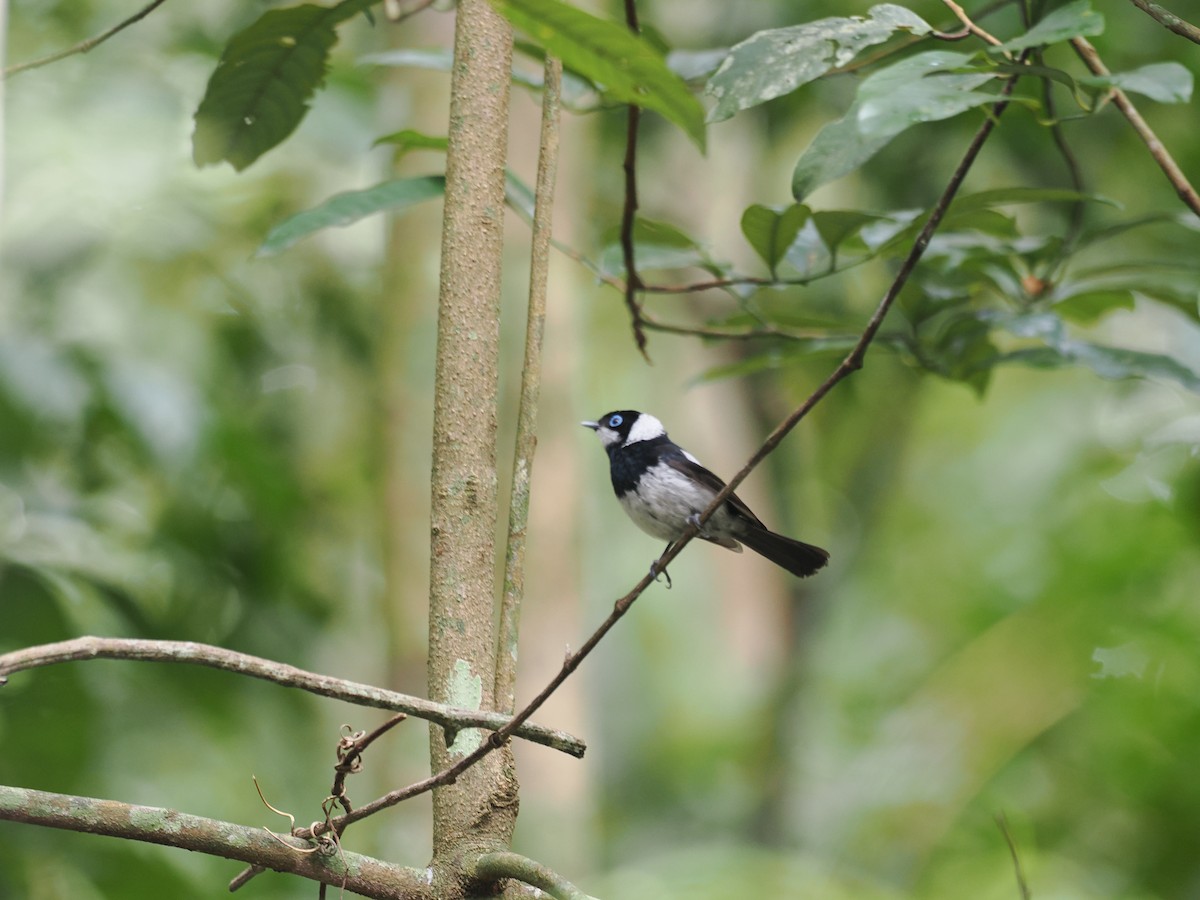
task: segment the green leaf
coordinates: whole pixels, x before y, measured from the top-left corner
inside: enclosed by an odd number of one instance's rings
[[[764,261],[773,276],[779,263],[796,238],[799,231],[811,214],[806,206],[795,204],[782,211],[756,204],[746,209],[741,219],[741,229],[751,246]]]
[[[1111,290],[1083,292],[1074,295],[1054,304],[1054,312],[1066,321],[1075,322],[1086,325],[1093,325],[1110,312],[1119,309],[1131,310],[1135,307],[1132,291]]]
[[[317,231],[332,226],[345,226],[377,212],[387,211],[398,212],[426,200],[441,196],[444,192],[445,177],[439,175],[407,178],[388,181],[367,189],[335,195],[318,206],[292,216],[271,230],[258,252],[258,256],[268,256],[279,252]]]
[[[952,213],[960,213],[1006,205],[1047,202],[1096,202],[1119,207],[1115,201],[1099,195],[1059,188],[1010,187],[989,190],[958,196],[951,206]]]
[[[557,0],[492,0],[493,6],[517,28],[544,47],[548,53],[561,59],[566,67],[581,74],[603,89],[614,100],[657,112],[683,129],[702,151],[706,140],[703,108],[680,77],[668,68],[661,52],[621,24],[597,18]]]
[[[324,81],[330,50],[337,41],[336,26],[372,5],[379,0],[345,0],[334,7],[307,5],[269,11],[229,41],[207,85],[205,95],[196,112],[193,139],[193,158],[198,167],[228,161],[240,172],[292,133],[308,111],[310,98]]]
[[[1079,79],[1082,83],[1102,88],[1115,87],[1127,92],[1137,93],[1161,103],[1185,103],[1190,101],[1194,84],[1192,73],[1180,64],[1173,62],[1149,64],[1129,72],[1083,78]]]
[[[1013,52],[1029,48],[1063,42],[1077,36],[1093,36],[1104,32],[1105,22],[1103,16],[1091,9],[1089,0],[1075,0],[1045,16],[1024,34],[992,49],[992,52],[1006,51]]]
[[[813,214],[813,221],[822,240],[831,253],[835,255],[842,244],[851,237],[860,233],[863,227],[881,220],[884,216],[851,210],[831,210]]]
[[[448,138],[443,136],[432,136],[410,129],[406,129],[380,137],[373,142],[372,147],[388,144],[395,145],[397,155],[402,155],[415,150],[427,149],[445,152],[448,146]]]
[[[960,71],[968,66],[970,55],[943,51],[932,51],[911,57],[874,73],[860,84],[855,101],[843,119],[825,126],[799,159],[793,174],[793,196],[801,201],[818,187],[858,168],[897,135],[913,125],[948,118],[974,107],[996,101],[994,95],[973,90],[994,78],[991,71]]]
[[[635,221],[633,235],[636,267],[639,272],[696,267],[711,271],[717,271],[721,268],[700,245],[696,240],[670,224],[638,217]],[[603,273],[623,276],[625,272],[623,250],[620,244],[618,230],[612,230],[606,236],[607,242],[598,259],[598,268]]]
[[[853,59],[863,48],[884,42],[898,29],[920,35],[930,33],[931,26],[913,12],[892,3],[871,7],[868,17],[830,17],[801,25],[759,32],[733,47],[709,81],[705,92],[718,101],[707,117],[709,122],[722,121],[741,111],[786,94]]]

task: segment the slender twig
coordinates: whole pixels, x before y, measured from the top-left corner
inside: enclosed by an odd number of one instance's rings
[[[1173,186],[1178,196],[1196,215],[1200,217],[1200,195],[1151,128],[1142,117],[1123,90],[1114,87],[1111,91],[1113,101],[1146,145],[1150,154]],[[1100,58],[1093,45],[1082,36],[1071,39],[1072,47],[1094,75],[1107,76],[1111,74]]]
[[[1200,28],[1181,18],[1160,5],[1149,0],[1130,0],[1136,6],[1169,30],[1194,42],[1200,44]]]
[[[959,18],[968,32],[982,39],[993,46],[1001,46],[1003,42],[976,24],[968,15],[961,5],[953,0],[943,0],[944,4]],[[939,35],[943,40],[946,36]],[[1004,55],[1011,57],[1008,53]]]
[[[1017,847],[1008,825],[1007,818],[1003,812],[998,812],[995,817],[996,822],[1005,840],[1009,850],[1013,865],[1016,880],[1020,896],[1024,900],[1031,900],[1032,895],[1024,874]]]
[[[537,440],[537,419],[542,367],[542,354],[552,223],[552,210],[558,158],[562,62],[548,56],[545,62],[540,148],[531,239],[531,263],[525,351],[514,455],[503,594],[501,600],[495,685],[494,691],[496,710],[510,714],[515,707],[515,686],[520,614],[525,582],[524,575],[526,536],[531,490],[531,475]]]
[[[593,900],[588,895],[558,873],[546,866],[520,854],[506,851],[484,853],[475,861],[472,874],[475,878],[485,882],[511,878],[537,888],[542,892],[555,900]]]
[[[322,696],[363,706],[407,713],[452,729],[474,728],[499,729],[510,721],[509,716],[496,712],[462,709],[372,686],[310,672],[282,663],[202,643],[94,637],[83,637],[57,643],[26,648],[0,656],[0,686],[5,683],[7,674],[62,662],[98,659],[112,659],[195,664],[262,679]],[[516,736],[580,757],[586,748],[582,741],[566,733],[532,725],[517,732]]]
[[[715,498],[698,519],[657,563],[658,572],[667,566],[698,533],[703,524],[747,476],[782,440],[786,435],[836,384],[861,367],[866,351],[878,333],[884,319],[924,252],[972,165],[1005,109],[1017,78],[1013,77],[1008,80],[998,101],[977,132],[888,289],[851,352],[825,381],[786,419],[776,428],[750,460]],[[609,615],[578,649],[566,657],[560,669],[533,699],[528,702],[505,726],[491,733],[479,747],[453,764],[421,781],[383,796],[334,821],[333,828],[359,820],[444,784],[451,784],[467,769],[505,743],[514,730],[531,717],[577,668],[625,614],[634,602],[654,581],[649,571],[631,590],[615,602]],[[325,829],[318,825],[313,834],[320,834]],[[1027,57],[1027,51],[1020,56],[1022,63]],[[298,836],[312,836],[301,830]]]
[[[625,188],[620,234],[625,270],[624,301],[631,317],[631,325],[638,350],[649,362],[646,339],[637,292],[643,286],[635,265],[634,230],[638,204],[636,170],[637,145],[640,108],[631,103],[628,107],[625,153],[623,164]],[[624,4],[627,24],[630,30],[636,34],[640,32],[635,0],[625,0]]]
[[[153,0],[153,1],[123,21],[101,33],[65,49],[40,58],[13,65],[0,71],[0,78],[5,79],[18,73],[51,64],[72,55],[86,53],[128,27],[143,19],[167,0]]]

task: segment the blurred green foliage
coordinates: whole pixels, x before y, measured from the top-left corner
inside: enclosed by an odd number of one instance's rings
[[[675,589],[647,594],[543,720],[581,732],[592,748],[582,764],[519,747],[523,795],[518,847],[603,897],[1017,897],[1011,853],[994,817],[1003,811],[1034,897],[1190,898],[1200,878],[1190,835],[1200,826],[1200,797],[1188,774],[1199,735],[1200,432],[1197,228],[1143,148],[1063,46],[1041,58],[1055,103],[1028,77],[867,360],[751,479],[743,493],[768,522],[832,549],[834,568],[805,583],[783,582],[755,560],[695,546],[674,565]],[[445,81],[427,48],[448,45],[452,17],[427,12],[395,28],[357,16],[338,27],[326,85],[293,135],[241,173],[191,167],[191,121],[229,39],[261,19],[263,4],[165,8],[96,50],[10,80],[0,307],[0,651],[90,633],[203,640],[339,675],[421,693],[430,375],[436,288],[437,204],[317,231],[269,258],[258,253],[274,228],[340,194],[438,174],[441,158],[372,145],[382,134],[446,134]],[[642,121],[640,259],[651,283],[751,276],[726,292],[648,297],[647,312],[671,326],[744,335],[733,342],[651,333],[652,369],[633,348],[624,306],[586,267],[565,261],[553,280],[541,456],[535,474],[521,696],[530,696],[660,549],[631,529],[610,497],[602,453],[572,423],[614,406],[651,408],[681,442],[726,474],[833,367],[882,293],[981,118],[977,110],[863,138],[861,166],[794,201],[796,167],[823,127],[877,99],[868,70],[823,76],[792,93],[730,103],[702,159],[684,133],[649,115]],[[373,726],[380,718],[217,673],[109,662],[55,667],[14,676],[0,693],[0,783],[104,796],[278,828],[249,785],[255,772],[272,804],[312,820],[328,788],[338,723]],[[168,850],[0,824],[0,898],[211,897],[238,867]],[[622,275],[612,229],[619,219],[624,118],[603,86],[573,72],[567,124],[557,234],[607,276]],[[1058,9],[1059,36],[1089,32],[1111,68],[1175,107],[1134,98],[1186,172],[1200,179],[1200,141],[1179,68],[1195,73],[1200,51],[1130,7],[1102,12],[1075,3]],[[748,4],[643,2],[643,23],[693,85],[754,32],[869,12],[837,5]],[[54,51],[129,14],[99,0],[13,11],[10,62]],[[416,802],[353,830],[353,849],[420,866],[428,855],[427,808]],[[425,733],[414,724],[350,783],[359,802],[425,773]],[[515,412],[525,227],[513,216],[511,281],[505,299],[506,424]],[[1005,60],[959,43],[963,90],[993,92]],[[512,183],[531,182],[534,105],[516,99]],[[264,875],[246,895],[290,897],[310,887]],[[1006,41],[1026,32],[1015,6],[984,21]],[[947,31],[956,25],[940,4],[918,3],[910,14]],[[1076,184],[1046,124],[1057,120],[1083,178]],[[881,47],[912,55],[904,31]]]

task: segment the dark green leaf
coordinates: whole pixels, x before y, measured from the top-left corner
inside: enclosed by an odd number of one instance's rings
[[[336,26],[379,0],[345,0],[332,8],[308,5],[268,11],[253,24],[232,37],[209,81],[195,117],[192,158],[199,167],[227,160],[240,172],[292,133],[306,115],[311,97],[324,81],[329,51],[337,41]]]
[[[741,220],[741,229],[750,244],[767,265],[773,276],[777,267],[811,213],[806,206],[795,204],[781,211],[757,204],[746,209]]]
[[[973,90],[994,78],[991,72],[963,72],[970,59],[970,55],[943,51],[932,51],[914,56],[876,72],[860,84],[855,101],[843,119],[825,126],[801,156],[793,174],[793,195],[800,201],[818,187],[858,168],[898,134],[915,124],[949,118],[973,107],[995,101],[995,96]]]
[[[1043,202],[1097,202],[1116,207],[1116,202],[1102,196],[1066,189],[1050,188],[1011,187],[989,190],[960,196],[954,200],[950,211],[957,213],[1006,205]]]
[[[840,246],[852,236],[859,234],[864,226],[880,221],[883,217],[879,215],[850,210],[831,210],[813,214],[814,223],[824,243],[835,256]]]
[[[345,226],[377,212],[400,211],[423,201],[441,196],[444,192],[444,176],[423,176],[389,181],[364,190],[344,193],[333,196],[318,206],[290,217],[271,230],[258,252],[260,256],[272,255],[281,251],[318,230],[333,226]]]
[[[380,137],[373,142],[373,147],[385,144],[395,145],[397,156],[415,150],[425,149],[441,151],[446,151],[448,144],[448,137],[427,135],[411,129],[406,129]]]
[[[1134,298],[1131,291],[1095,291],[1078,293],[1054,304],[1054,312],[1066,321],[1089,325],[1093,324],[1112,311],[1119,309],[1130,310],[1134,308]]]
[[[1075,0],[1045,16],[1023,35],[1013,39],[993,50],[1015,52],[1029,48],[1063,42],[1078,36],[1093,36],[1103,32],[1105,25],[1103,16],[1091,9],[1089,0]]]
[[[718,101],[707,117],[710,122],[723,121],[740,111],[786,94],[853,59],[863,48],[886,41],[897,29],[926,35],[932,28],[915,13],[892,3],[871,7],[868,17],[830,17],[801,25],[758,32],[732,49],[709,81],[706,92]]]
[[[705,144],[704,110],[681,78],[668,68],[662,54],[649,43],[630,32],[624,25],[597,18],[558,0],[492,0],[494,7],[519,29],[563,61],[563,65],[581,74],[603,89],[613,99],[657,112],[684,130],[702,150]]]

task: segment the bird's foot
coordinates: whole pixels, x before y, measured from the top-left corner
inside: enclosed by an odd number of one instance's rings
[[[687,524],[696,528],[699,533],[700,527],[701,529],[700,516],[699,512],[692,512],[686,519]]]
[[[650,565],[650,574],[653,580],[657,582],[661,574],[666,580],[666,588],[672,589],[672,581],[664,565],[660,570],[658,559]]]

